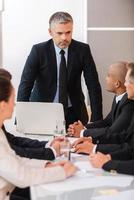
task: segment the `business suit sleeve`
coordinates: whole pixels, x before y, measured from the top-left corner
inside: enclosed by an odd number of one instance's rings
[[[91,121],[96,121],[102,119],[102,96],[101,87],[99,82],[98,75],[96,68],[95,63],[92,56],[89,45],[86,45],[85,51],[84,66],[84,76],[85,80],[88,90],[90,99],[92,115],[91,116]]]
[[[49,148],[45,148],[46,143],[47,143],[46,141],[42,141],[34,140],[29,138],[21,137],[17,137],[11,134],[4,129],[5,134],[8,141],[11,147],[16,153],[16,154],[22,156],[20,157],[34,158],[38,159],[53,160],[55,157],[53,151]]]
[[[103,165],[103,169],[107,171],[115,170],[116,171],[119,173],[125,174],[134,175],[134,160],[128,160],[124,161],[116,160],[112,160],[108,162]]]
[[[10,144],[12,149],[16,152],[16,154],[22,157],[38,159],[45,160],[54,160],[55,158],[53,151],[49,148],[42,147],[34,148],[30,147],[32,148],[26,147],[20,147],[17,145]]]
[[[98,151],[103,153],[106,154],[110,153],[111,154],[113,152],[120,151],[120,149],[124,148],[122,146],[126,145],[124,144],[125,145],[119,144],[97,144],[96,151],[97,153]]]
[[[134,109],[133,108],[133,104],[134,106],[133,102],[128,102],[130,103],[127,103],[123,106],[122,107],[119,114],[118,115],[118,116],[111,125],[111,126],[106,127],[104,128],[88,129],[84,131],[84,136],[89,136],[93,137],[94,142],[95,141],[99,140],[100,143],[103,143],[103,141],[105,138],[106,137],[107,142],[109,137],[110,138],[112,139],[112,136],[110,135],[114,134],[114,139],[116,134],[118,135],[123,129],[124,131],[127,130],[130,124],[132,117]],[[109,142],[107,143],[110,143],[110,139]],[[102,140],[101,138],[102,136]]]
[[[105,133],[107,134],[100,137],[99,136],[97,140],[92,139],[94,140],[93,141],[98,143],[101,144],[110,144],[108,143],[113,144],[119,144],[124,143],[126,139],[128,134],[127,131],[123,130],[122,132],[118,133],[110,133],[112,132]]]
[[[90,129],[100,128],[104,127],[111,126],[112,122],[111,111],[103,120],[99,120],[92,123],[88,123],[87,125],[84,126],[88,129]],[[88,131],[87,129],[87,133],[86,131],[84,132],[85,134],[84,136],[86,137],[86,133],[87,135],[88,137]]]
[[[20,147],[27,147],[36,148],[45,147],[45,146],[47,142],[48,141],[40,141],[35,139],[25,138],[27,137],[22,137],[14,136],[14,135],[10,133],[5,130],[5,132],[4,130],[7,139],[10,144],[19,146]]]
[[[38,70],[39,63],[39,59],[36,46],[35,44],[32,48],[32,49],[26,61],[22,74],[20,84],[18,89],[17,100],[18,101],[29,101],[32,89],[33,89],[34,81],[35,81]]]
[[[121,148],[117,151],[115,151],[111,153],[110,154],[113,160],[129,160],[134,159],[134,148],[132,143],[132,145],[128,143],[123,143],[122,145],[121,143]]]

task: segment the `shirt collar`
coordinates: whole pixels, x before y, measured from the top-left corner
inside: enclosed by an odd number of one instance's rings
[[[54,45],[56,53],[57,54],[59,55],[61,50],[54,42]],[[66,55],[68,51],[68,47],[62,50],[66,51],[65,52]]]
[[[117,104],[120,100],[121,102],[121,100],[126,93],[127,92],[124,93],[120,95],[116,96],[116,102]]]

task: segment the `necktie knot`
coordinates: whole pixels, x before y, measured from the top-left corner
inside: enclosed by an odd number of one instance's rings
[[[64,55],[65,53],[66,52],[62,49],[60,52],[61,55]]]

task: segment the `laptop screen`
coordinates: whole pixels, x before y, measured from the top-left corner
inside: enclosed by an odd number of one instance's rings
[[[59,128],[65,132],[65,121],[63,108],[62,104],[58,103],[50,103],[28,102],[17,102],[16,105],[16,118],[17,122],[16,127],[17,131],[27,134],[35,134],[54,135],[55,132],[57,128],[57,124],[58,124]]]

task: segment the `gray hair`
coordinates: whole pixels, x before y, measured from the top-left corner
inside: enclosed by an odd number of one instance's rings
[[[128,63],[127,67],[129,71],[129,81],[132,83],[134,83],[134,62],[130,62],[132,63]]]
[[[71,15],[69,13],[65,12],[57,12],[55,13],[50,17],[49,22],[49,26],[51,29],[52,24],[57,23],[64,23],[62,24],[72,22],[73,24],[73,19]]]

